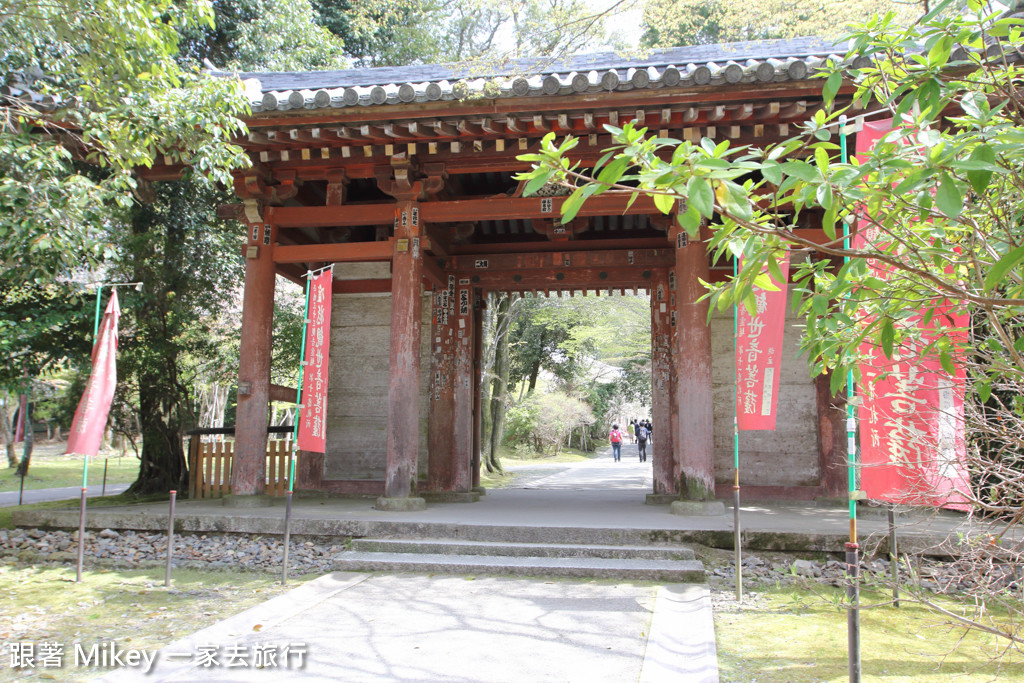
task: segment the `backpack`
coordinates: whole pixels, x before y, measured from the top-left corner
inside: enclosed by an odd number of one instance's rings
[[[610,433],[610,439],[612,443],[621,443],[622,437],[621,431],[617,430],[612,430]]]
[[[640,442],[646,442],[648,436],[648,432],[646,428],[642,426],[638,426],[636,434],[637,440]]]

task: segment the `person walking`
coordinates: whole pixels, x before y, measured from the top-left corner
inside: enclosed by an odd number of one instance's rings
[[[621,459],[621,450],[623,434],[619,429],[617,423],[614,423],[609,434],[609,442],[611,443],[614,461],[618,463]]]
[[[639,462],[646,462],[647,457],[646,450],[648,435],[647,430],[643,423],[637,423],[636,434],[638,448]]]
[[[629,435],[630,443],[635,443],[635,431],[636,419],[632,419],[628,425],[627,430]]]

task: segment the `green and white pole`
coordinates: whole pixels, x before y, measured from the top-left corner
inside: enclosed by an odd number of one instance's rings
[[[856,433],[854,373],[851,366],[847,370],[846,395],[848,480],[849,502],[849,541],[845,544],[847,568],[848,634],[848,673],[850,683],[859,683],[861,679],[861,660],[859,606],[859,551],[856,507],[859,496],[857,486],[857,454]],[[840,130],[840,162],[846,164],[848,155],[846,123],[848,118],[842,114],[839,118]],[[851,246],[849,222],[844,220],[843,224],[844,250],[849,251]],[[844,256],[844,264],[849,264],[850,256]]]
[[[296,453],[299,424],[302,410],[302,391],[304,375],[305,359],[305,352],[309,327],[309,303],[311,283],[315,271],[308,271],[306,275],[306,287],[303,318],[303,332],[301,340],[299,374],[296,395],[296,408],[293,423],[293,436],[290,451],[290,455],[288,487],[286,494],[286,503],[285,526],[281,581],[282,585],[286,584],[288,573],[288,562],[290,538],[290,528],[296,464]]]
[[[739,376],[738,378],[738,367],[734,379],[735,400],[734,405],[734,475],[733,497],[734,511],[734,552],[736,591],[737,602],[742,601],[742,569],[740,509],[739,445],[738,410]],[[738,334],[738,301],[734,306],[734,342],[738,347],[739,343]],[[738,273],[738,257],[734,257],[733,268],[734,282]],[[736,354],[734,354],[734,362],[736,362]]]

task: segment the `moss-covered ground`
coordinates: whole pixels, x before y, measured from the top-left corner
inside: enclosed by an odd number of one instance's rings
[[[65,645],[65,666],[60,669],[39,667],[17,671],[9,669],[9,654],[4,652],[0,661],[0,681],[33,679],[38,680],[82,681],[103,673],[100,669],[74,668],[68,660],[76,641],[88,647],[100,640],[114,640],[122,647],[152,650],[253,606],[301,583],[305,579],[294,580],[284,589],[276,575],[222,571],[174,570],[171,588],[164,588],[163,568],[140,570],[93,569],[84,572],[83,581],[76,584],[74,566],[33,566],[10,562],[0,567],[0,643],[55,642]]]
[[[726,598],[716,603],[715,626],[722,683],[837,683],[848,680],[847,637],[847,612],[840,607],[843,590],[829,586],[813,588],[784,587],[757,593],[740,606]],[[949,626],[946,619],[921,606],[903,602],[899,608],[884,604],[861,611],[862,664],[863,680],[891,683],[947,681],[959,683],[1010,682],[1024,681],[1024,649],[1010,650],[1006,639]],[[887,595],[866,590],[862,595],[862,605],[887,603]],[[999,613],[988,615],[999,621]]]

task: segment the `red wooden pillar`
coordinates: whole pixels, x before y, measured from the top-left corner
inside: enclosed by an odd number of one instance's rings
[[[669,279],[667,271],[654,271],[651,283],[651,332],[652,354],[652,419],[654,430],[652,447],[653,487],[655,495],[678,495],[678,489],[675,471],[674,433],[671,427],[672,402],[671,397],[673,366],[672,337]]]
[[[847,461],[846,398],[844,391],[833,395],[830,387],[831,375],[827,373],[817,377],[815,381],[817,413],[818,419],[818,433],[820,484],[826,497],[843,498],[847,496]]]
[[[482,438],[482,390],[483,316],[484,305],[481,290],[473,289],[470,294],[473,304],[472,328],[473,400],[472,471],[472,486],[475,491],[483,492],[480,482]]]
[[[426,504],[422,498],[415,498],[417,479],[420,373],[421,299],[422,261],[420,244],[419,205],[408,200],[396,203],[395,243],[392,265],[392,288],[386,450],[385,493],[377,502],[378,509],[424,509]]]
[[[245,251],[246,261],[239,362],[239,375],[234,452],[231,473],[231,494],[237,496],[248,496],[263,493],[265,488],[267,435],[270,383],[273,314],[275,281],[275,268],[273,260],[273,246],[277,238],[276,226],[268,223],[249,224]]]
[[[670,369],[671,367],[669,396],[670,418],[670,436],[672,447],[673,484],[674,490],[678,495],[681,469],[678,438],[679,432],[678,383],[678,340],[676,318],[676,282],[675,269],[669,271],[670,285],[670,326],[669,330],[670,340]]]
[[[685,233],[676,227],[673,234],[676,257],[675,273],[677,278],[676,307],[678,414],[677,448],[680,463],[679,488],[682,499],[697,501],[713,501],[715,489],[713,453],[713,408],[711,347],[708,320],[709,305],[706,300],[698,303],[698,299],[707,292],[699,280],[710,280],[705,240],[688,240]]]
[[[455,382],[454,401],[454,431],[452,443],[453,468],[451,485],[454,492],[469,492],[474,485],[474,420],[475,396],[474,388],[475,372],[474,362],[475,334],[475,317],[473,306],[473,294],[471,288],[460,283],[457,289],[457,299],[455,303],[454,346],[454,378]]]
[[[451,280],[447,288],[434,291],[432,299],[431,362],[431,373],[429,385],[428,470],[428,490],[432,492],[451,492],[454,465],[453,440],[455,391],[454,360],[454,297],[454,276],[450,276]]]

